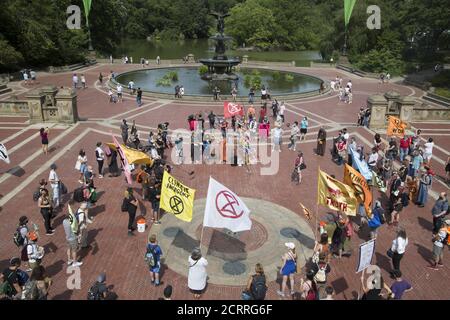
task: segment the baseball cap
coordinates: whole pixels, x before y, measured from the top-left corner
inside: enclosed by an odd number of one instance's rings
[[[291,249],[295,249],[295,244],[291,242],[287,242],[289,243],[285,243],[285,246],[290,249],[293,250]]]

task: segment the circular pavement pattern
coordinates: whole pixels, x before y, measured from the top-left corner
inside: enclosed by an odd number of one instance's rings
[[[282,254],[286,251],[285,242],[295,242],[297,249],[299,266],[304,266],[308,257],[312,255],[314,244],[314,232],[305,220],[298,214],[276,204],[259,199],[247,198],[241,198],[251,211],[252,229],[244,232],[234,233],[226,229],[205,228],[201,247],[203,255],[208,261],[208,282],[217,285],[235,285],[239,283],[245,283],[249,274],[253,273],[256,262],[262,263],[269,281],[275,281],[279,272]],[[152,228],[151,233],[155,233],[162,248],[166,248],[163,262],[176,272],[186,276],[188,272],[188,258],[193,249],[199,246],[206,199],[201,199],[194,202],[194,214],[192,222],[188,223],[181,221],[172,214],[166,214],[162,219],[161,228]]]

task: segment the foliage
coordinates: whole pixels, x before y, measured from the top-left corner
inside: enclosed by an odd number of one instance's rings
[[[386,49],[380,50],[372,50],[368,53],[358,58],[355,64],[357,67],[365,71],[377,73],[388,72],[392,75],[399,75],[403,73],[404,67],[404,63],[399,55],[392,52]]]
[[[171,86],[172,83],[170,79],[164,77],[160,79],[157,82],[157,86]]]
[[[294,76],[290,74],[285,74],[284,79],[286,80],[284,81],[291,82],[294,80]]]
[[[260,75],[246,75],[244,79],[244,83],[247,88],[251,88],[252,87],[256,90],[261,89],[262,87],[262,79]]]
[[[280,71],[274,71],[272,74],[272,78],[275,82],[276,81],[280,80],[282,76]]]
[[[199,67],[198,71],[199,75],[203,76],[204,75],[207,73],[208,73],[208,67],[204,65],[203,65]]]
[[[443,97],[448,98],[450,99],[450,89],[448,88],[435,88],[435,94],[436,94]]]
[[[431,82],[432,86],[436,87],[449,88],[450,88],[450,70],[444,70],[441,72],[432,79]]]
[[[175,82],[179,80],[178,73],[175,71],[169,71],[169,72],[165,74],[162,78],[157,81],[157,85],[160,86],[171,86],[172,82]]]

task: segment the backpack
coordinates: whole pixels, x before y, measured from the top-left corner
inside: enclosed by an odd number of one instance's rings
[[[318,298],[317,292],[314,290],[312,285],[311,285],[308,291],[306,298],[306,300],[317,300]]]
[[[128,208],[129,204],[128,203],[128,199],[126,198],[124,198],[121,206],[121,211],[124,212],[128,212]]]
[[[17,274],[18,284],[21,286],[23,286],[28,282],[29,278],[28,274],[25,272],[19,269],[17,269],[16,276]]]
[[[25,283],[22,293],[22,300],[38,300],[40,295],[39,289],[38,289],[37,285],[37,281],[33,280],[30,280]]]
[[[267,290],[266,283],[266,279],[264,275],[255,275],[252,282],[251,287],[251,293],[254,300],[264,300]]]
[[[92,286],[91,286],[87,294],[87,300],[101,300],[101,295],[99,289],[98,283],[96,283]]]
[[[13,235],[13,240],[17,247],[21,247],[24,243],[25,242],[25,238],[22,235],[20,231],[21,227],[18,227],[14,234]]]
[[[157,265],[157,259],[156,252],[155,252],[157,247],[156,247],[152,249],[149,247],[148,246],[144,259],[149,267],[153,268],[154,267]]]
[[[41,193],[40,194],[40,189],[39,189],[33,193],[33,201],[37,202],[39,200]]]
[[[321,265],[317,264],[318,270],[315,276],[314,275],[314,280],[318,283],[322,283],[326,282],[327,276],[326,277],[326,272],[327,264],[324,264],[324,266],[319,266]]]
[[[77,202],[83,202],[85,200],[84,197],[83,187],[80,187],[76,189],[75,188],[73,196],[73,200]]]
[[[98,197],[97,192],[96,193],[95,189],[92,188],[91,195],[89,199],[92,203],[95,203],[97,201]]]

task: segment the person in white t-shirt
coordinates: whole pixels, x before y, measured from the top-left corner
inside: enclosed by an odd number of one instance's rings
[[[96,158],[98,164],[99,178],[103,178],[103,166],[105,158],[105,154],[102,148],[101,149],[102,143],[100,142],[98,142],[96,146],[97,146],[95,150]]]
[[[330,94],[331,96],[332,92],[336,91],[336,87],[334,86],[336,86],[336,82],[335,81],[331,81],[330,83],[330,87],[332,90],[331,92],[330,90]]]
[[[83,89],[86,89],[87,88],[86,83],[86,79],[83,73],[81,76],[81,82]]]
[[[272,151],[276,151],[281,152],[281,148],[283,131],[282,132],[281,126],[277,126],[274,130],[273,128],[273,146]]]
[[[118,83],[117,88],[117,92],[118,100],[121,102],[123,102],[123,96],[122,91],[123,93],[123,88],[120,83],[119,85]]]
[[[185,92],[184,86],[180,86],[180,92],[179,90],[180,94],[180,98],[182,98],[184,96]]]
[[[128,88],[130,91],[130,95],[133,95],[134,94],[136,90],[135,88],[135,84],[133,80],[131,80],[128,84]]]
[[[375,171],[378,162],[379,156],[376,148],[373,148],[372,151],[371,155],[369,157],[368,161],[368,165],[370,169],[370,170]]]
[[[423,155],[424,161],[428,164],[430,164],[430,160],[431,161],[434,144],[433,139],[431,138],[429,138],[428,142],[424,144],[425,148],[424,154]]]
[[[53,163],[50,167],[51,171],[50,171],[48,180],[50,183],[52,190],[52,194],[53,208],[56,208],[60,206],[60,181],[58,176],[56,172],[57,166]]]
[[[29,78],[28,74],[26,70],[24,70],[23,73],[23,79],[25,83],[25,85],[29,84]]]
[[[283,101],[280,106],[279,109],[279,114],[282,120],[282,124],[283,123],[285,122],[285,118],[284,114],[286,109],[284,101]]]
[[[75,74],[77,73],[73,74],[72,83],[73,81],[73,86],[76,90],[78,86],[78,82],[79,80],[77,74]]]
[[[350,79],[347,84],[347,85],[350,89],[351,91],[352,87],[352,83]]]

